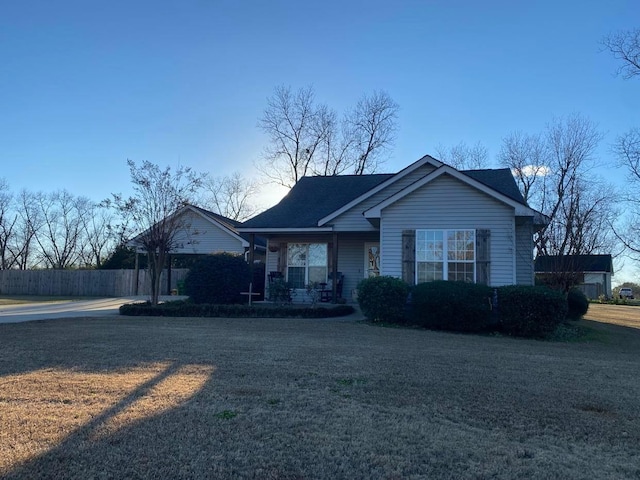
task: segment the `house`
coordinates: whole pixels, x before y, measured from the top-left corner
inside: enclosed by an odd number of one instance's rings
[[[185,205],[174,214],[173,224],[178,226],[178,230],[173,238],[171,255],[188,255],[209,254],[223,252],[245,255],[248,259],[248,251],[250,247],[249,235],[239,233],[237,229],[242,223],[193,205]],[[259,236],[254,239],[254,260],[264,259],[266,248],[266,240]],[[134,247],[138,246],[138,240],[142,234],[130,239],[127,244]]]
[[[611,254],[599,254],[595,255],[537,256],[534,266],[537,277],[542,281],[547,277],[551,275],[563,274],[572,276],[573,280],[588,298],[598,298],[601,294],[609,298],[612,296],[612,277],[614,273]]]
[[[395,174],[376,174],[357,176],[303,177],[277,205],[243,223],[237,230],[242,233],[267,238],[266,272],[280,272],[299,294],[309,284],[326,282],[340,273],[344,276],[343,292],[348,301],[356,298],[358,281],[373,275],[388,275],[400,278],[412,284],[438,279],[477,282],[495,286],[511,284],[534,284],[533,255],[533,232],[546,223],[546,217],[526,205],[509,169],[459,171],[427,155]]]
[[[243,255],[247,261],[258,262],[264,262],[266,255],[266,239],[261,236],[252,236],[250,243],[249,234],[239,233],[237,229],[241,223],[205,209],[192,205],[185,205],[173,215],[168,217],[177,230],[172,239],[172,247],[169,253],[172,257],[181,256],[203,255],[223,252]],[[137,256],[145,251],[139,241],[143,234],[140,234],[127,242],[127,246],[136,248],[136,272],[139,264]],[[176,279],[172,279],[172,272],[171,261],[169,261],[166,278],[166,287],[163,287],[163,292],[168,294],[176,285]],[[138,291],[138,284],[136,283],[136,294]],[[182,274],[186,274],[186,270]]]

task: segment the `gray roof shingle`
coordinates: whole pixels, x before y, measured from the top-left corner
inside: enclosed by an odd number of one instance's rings
[[[553,272],[559,270],[581,272],[606,272],[613,273],[612,256],[609,254],[593,254],[591,255],[574,255],[558,256],[554,255],[542,256],[538,256],[535,261],[534,271],[540,273],[549,272]]]

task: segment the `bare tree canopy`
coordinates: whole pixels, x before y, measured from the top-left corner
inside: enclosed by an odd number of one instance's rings
[[[640,28],[635,30],[623,31],[610,34],[601,41],[604,47],[612,53],[615,58],[622,61],[622,63],[616,72],[625,79],[629,79],[640,74]]]
[[[137,248],[146,252],[151,277],[151,303],[157,305],[160,288],[160,277],[169,253],[175,246],[176,235],[185,227],[183,218],[175,213],[186,204],[191,203],[198,189],[202,186],[205,176],[197,173],[186,167],[179,167],[174,173],[169,166],[163,169],[147,160],[138,166],[133,160],[127,160],[134,191],[134,195],[126,199],[117,194],[113,195],[114,203],[125,217],[129,217],[140,233],[134,240]]]
[[[526,202],[532,205],[539,205],[543,199],[543,188],[537,188],[539,184],[544,182],[545,178],[550,172],[546,156],[546,147],[544,139],[541,134],[528,135],[521,132],[514,132],[503,139],[502,148],[498,155],[500,164],[511,169]]]
[[[442,145],[438,145],[435,150],[439,160],[459,170],[470,169],[484,169],[489,167],[488,152],[486,148],[479,142],[472,146],[467,145],[463,140],[458,144],[448,148]]]
[[[235,172],[230,175],[216,178],[208,178],[203,184],[204,196],[202,202],[205,207],[228,218],[239,221],[243,221],[258,213],[259,209],[252,201],[261,189],[258,181],[246,178],[239,172]]]
[[[504,138],[499,158],[502,165],[511,169],[524,197],[531,206],[549,217],[550,224],[536,235],[536,247],[538,255],[573,255],[611,252],[613,238],[607,225],[615,205],[613,188],[593,173],[596,149],[603,136],[594,123],[586,118],[575,114],[550,122],[543,133],[530,135],[517,132]]]
[[[326,105],[316,103],[314,90],[310,86],[293,92],[290,87],[278,86],[267,100],[267,105],[257,125],[269,136],[269,145],[264,149],[262,162],[256,164],[257,168],[272,182],[291,188],[303,176],[311,174],[317,175],[362,174],[375,172],[384,159],[384,154],[393,146],[397,127],[396,120],[399,107],[386,92],[379,91],[362,97],[353,109],[344,114],[342,121],[338,123],[337,114]]]

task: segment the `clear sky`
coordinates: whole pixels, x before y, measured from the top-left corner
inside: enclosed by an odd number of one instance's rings
[[[22,189],[50,191],[61,189],[99,201],[114,192],[130,193],[127,158],[172,166],[183,165],[218,176],[239,170],[249,177],[257,175],[253,166],[267,140],[256,124],[275,85],[314,86],[318,100],[342,112],[365,93],[385,89],[400,106],[397,143],[383,171],[396,172],[440,145],[483,142],[494,159],[504,136],[513,131],[539,133],[552,118],[578,112],[597,123],[606,136],[598,155],[602,166],[612,161],[609,146],[617,135],[640,123],[640,82],[614,76],[618,63],[599,43],[607,33],[640,27],[640,0],[544,0],[338,1],[94,0],[2,0],[0,6],[0,172],[14,192]],[[604,175],[621,179],[625,172],[608,167]]]

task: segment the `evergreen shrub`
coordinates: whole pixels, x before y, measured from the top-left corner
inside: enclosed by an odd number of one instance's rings
[[[247,301],[247,297],[240,294],[248,290],[250,279],[250,268],[242,256],[228,253],[220,253],[202,257],[191,267],[184,281],[186,293],[195,304],[235,304]]]
[[[571,288],[568,293],[567,298],[568,307],[567,318],[571,320],[578,320],[582,318],[587,312],[589,307],[589,301],[584,293],[580,289],[576,288]]]
[[[412,323],[426,328],[465,332],[477,332],[487,330],[491,323],[491,315],[492,311],[491,300],[493,289],[485,285],[454,281],[434,281],[416,285],[412,290],[411,313],[411,319]]]
[[[515,336],[534,338],[544,338],[550,335],[566,318],[568,309],[566,297],[562,292],[541,286],[514,286],[498,287],[498,295],[499,315],[501,323],[501,329],[504,333]]]
[[[384,322],[399,323],[404,322],[407,299],[410,289],[406,282],[394,277],[388,276],[379,276],[365,279],[359,282],[358,287],[358,303],[362,312],[369,320],[377,322]]]

